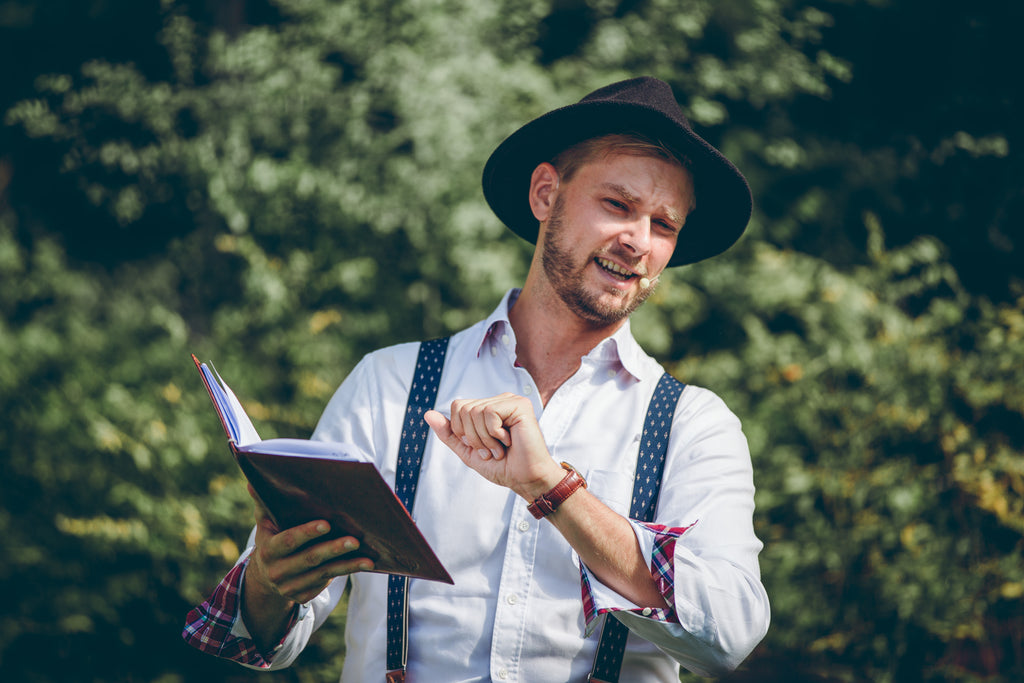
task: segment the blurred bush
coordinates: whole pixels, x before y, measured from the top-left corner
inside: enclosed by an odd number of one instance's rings
[[[1019,9],[981,3],[937,13],[925,3],[656,0],[641,2],[328,2],[324,0],[164,2],[143,16],[135,3],[88,3],[68,16],[82,21],[75,64],[48,61],[31,76],[10,74],[0,160],[0,442],[7,474],[0,482],[0,586],[8,597],[0,621],[0,679],[25,681],[249,680],[256,675],[189,651],[177,636],[186,610],[204,597],[232,562],[251,525],[250,505],[188,353],[215,362],[266,435],[307,435],[332,391],[362,354],[381,345],[445,334],[477,320],[525,273],[529,251],[491,216],[478,190],[482,163],[496,143],[525,120],[618,78],[647,72],[670,81],[700,131],[739,163],[751,180],[758,209],[746,238],[725,257],[671,273],[634,322],[635,333],[679,378],[717,390],[743,419],[755,459],[763,574],[773,602],[773,628],[743,674],[768,678],[779,669],[852,681],[1011,681],[1024,674],[1022,536],[1024,532],[1024,293],[1019,278],[1020,162],[1008,152],[1020,135],[1019,92],[985,72]],[[329,681],[341,671],[343,614],[337,615],[294,669],[270,678]],[[9,50],[25,50],[62,18],[30,3],[0,2]],[[131,4],[130,25],[152,31],[101,55],[87,27]],[[848,31],[891,36],[926,13],[930,29],[912,47],[852,39]],[[957,76],[942,93],[900,83],[918,65]]]

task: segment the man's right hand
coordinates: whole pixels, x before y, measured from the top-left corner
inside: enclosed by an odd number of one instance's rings
[[[262,652],[276,644],[283,636],[294,607],[309,601],[324,590],[334,578],[374,568],[369,558],[351,556],[359,547],[358,539],[348,536],[316,542],[330,532],[328,521],[316,520],[282,531],[278,529],[250,486],[249,491],[255,502],[256,531],[255,545],[250,555],[243,583],[242,619]]]

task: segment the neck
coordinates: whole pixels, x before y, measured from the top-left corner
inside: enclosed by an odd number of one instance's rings
[[[546,405],[548,399],[561,385],[578,370],[583,356],[622,327],[626,319],[610,324],[598,324],[581,318],[570,310],[551,289],[540,286],[532,270],[517,300],[509,313],[509,319],[515,333],[517,344],[517,362],[528,370],[538,387],[542,403]]]

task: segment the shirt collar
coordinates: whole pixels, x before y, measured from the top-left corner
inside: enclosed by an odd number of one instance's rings
[[[643,377],[644,360],[647,356],[631,334],[630,323],[628,319],[616,332],[600,342],[586,356],[595,360],[612,363],[618,363],[637,380]],[[479,336],[475,341],[476,355],[479,357],[488,341],[506,334],[514,339],[514,333],[507,313],[520,294],[519,287],[508,290],[501,301],[491,314],[479,327]]]
[[[609,361],[618,361],[634,378],[640,380],[643,376],[644,360],[648,358],[646,354],[631,334],[630,320],[628,320],[613,334],[599,343],[588,355],[592,358]]]
[[[478,327],[478,337],[475,341],[476,354],[478,358],[483,352],[488,340],[500,338],[503,334],[514,335],[508,315],[508,311],[517,298],[521,290],[517,287],[507,291],[501,301],[488,318],[483,321]]]

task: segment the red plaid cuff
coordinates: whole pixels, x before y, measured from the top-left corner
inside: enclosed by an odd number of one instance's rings
[[[215,589],[209,599],[188,613],[182,635],[183,639],[190,645],[205,653],[230,660],[253,667],[268,668],[271,664],[258,650],[253,640],[232,635],[231,631],[234,626],[238,612],[243,573],[247,563],[247,559],[233,568]]]
[[[675,545],[678,538],[693,526],[679,527],[668,527],[664,525],[638,522],[644,527],[655,534],[650,565],[651,571],[661,594],[669,605],[674,605],[674,565],[673,561]],[[599,608],[596,604],[590,582],[589,574],[581,563],[581,586],[584,611],[588,632],[592,629],[595,621],[601,614],[614,611],[629,611],[657,621],[669,623],[680,623],[673,608],[639,608],[628,610],[620,608]]]

